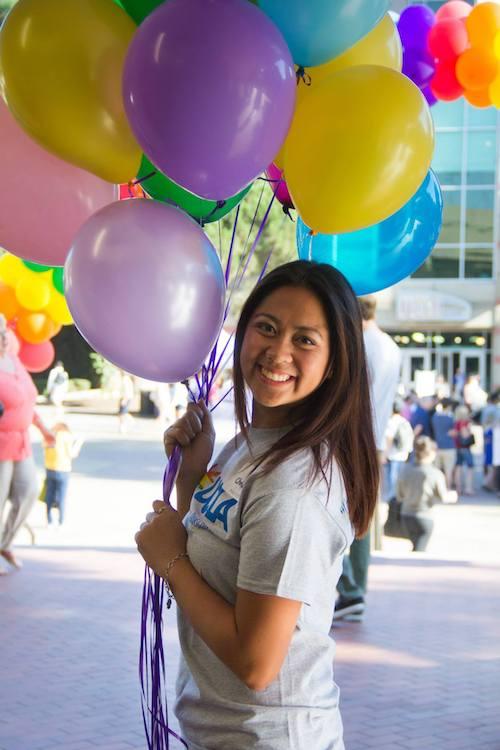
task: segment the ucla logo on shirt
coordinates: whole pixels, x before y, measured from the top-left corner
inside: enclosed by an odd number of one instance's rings
[[[215,469],[211,469],[203,478],[193,496],[193,499],[200,504],[200,511],[207,520],[215,524],[221,523],[226,533],[228,530],[228,514],[232,507],[237,506],[237,499],[228,496],[224,488],[220,472]]]

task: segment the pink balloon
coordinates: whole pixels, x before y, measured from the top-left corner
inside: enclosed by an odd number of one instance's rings
[[[85,223],[76,236],[65,266],[65,295],[77,328],[93,348],[116,365],[137,376],[162,382],[182,381],[199,370],[219,334],[223,319],[225,292],[224,274],[216,251],[200,226],[179,209],[150,199],[117,201],[98,212]]]
[[[436,12],[436,20],[441,21],[446,19],[455,18],[461,19],[467,17],[472,10],[472,6],[464,0],[450,0],[443,4]]]
[[[276,197],[286,210],[294,209],[294,205],[287,186],[286,182],[283,177],[283,171],[280,169],[273,163],[267,168],[266,173],[267,178],[270,180],[270,186],[273,191],[276,191]]]
[[[21,343],[18,356],[22,363],[29,372],[37,373],[45,371],[53,363],[55,356],[55,352],[54,347],[51,341],[47,341],[39,344],[32,344],[23,340]]]
[[[12,116],[4,101],[0,97],[0,173],[3,187],[0,203],[0,245],[16,256],[46,265],[63,265],[75,234],[86,220],[96,211],[118,198],[117,187],[64,161],[44,150],[23,131]]]

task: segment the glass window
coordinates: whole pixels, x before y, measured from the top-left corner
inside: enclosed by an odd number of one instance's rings
[[[496,131],[472,131],[468,133],[467,148],[467,181],[469,185],[478,184],[482,184],[495,185],[496,136]]]
[[[495,126],[497,123],[497,118],[498,116],[496,108],[492,107],[484,108],[478,108],[467,104],[468,114],[468,122],[470,126]]]
[[[431,254],[420,267],[412,276],[414,278],[457,278],[459,275],[459,247],[449,248],[435,247]]]
[[[438,241],[440,243],[458,243],[460,239],[460,204],[461,194],[460,190],[449,190],[443,189],[443,219],[442,226]]]
[[[464,106],[464,101],[462,96],[460,99],[449,102],[439,102],[434,106],[432,108],[432,115],[436,128],[438,129],[442,127],[453,127],[460,128],[463,126]]]
[[[466,247],[465,254],[465,278],[492,278],[493,272],[493,248],[476,248]]]
[[[435,148],[432,166],[436,172],[442,184],[460,184],[461,180],[462,160],[462,143],[463,137],[462,132],[437,132]],[[445,175],[448,175],[447,179],[443,179]],[[451,183],[446,181],[451,179]]]
[[[466,243],[493,243],[494,190],[468,190],[466,193]]]

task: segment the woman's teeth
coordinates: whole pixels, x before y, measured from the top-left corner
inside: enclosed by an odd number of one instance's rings
[[[292,378],[290,375],[282,374],[277,374],[265,369],[266,368],[261,367],[261,371],[264,376],[269,379],[275,382],[285,382]]]

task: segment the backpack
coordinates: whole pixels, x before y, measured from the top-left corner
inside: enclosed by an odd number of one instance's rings
[[[392,445],[395,450],[399,452],[410,453],[413,449],[414,436],[412,427],[407,420],[401,420],[399,423],[393,438]]]

